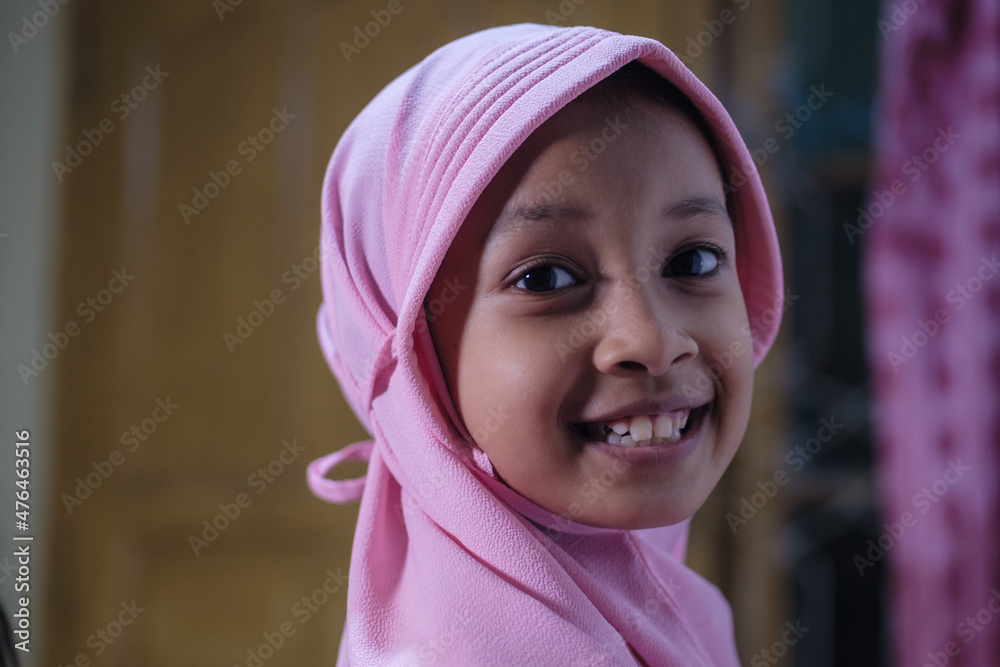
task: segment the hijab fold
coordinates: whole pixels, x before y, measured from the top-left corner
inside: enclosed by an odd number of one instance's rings
[[[730,608],[717,589],[683,565],[688,523],[637,532],[591,527],[546,511],[503,484],[465,429],[450,397],[429,335],[423,306],[429,288],[455,234],[486,185],[532,131],[578,95],[630,61],[639,60],[678,87],[704,116],[727,173],[741,174],[738,186],[729,188],[736,235],[738,273],[751,322],[772,322],[753,333],[755,365],[763,357],[777,331],[777,314],[781,312],[782,278],[776,238],[766,199],[750,155],[724,108],[669,50],[653,40],[582,27],[566,28],[526,24],[484,30],[447,44],[393,81],[368,104],[346,130],[331,158],[322,192],[322,302],[316,322],[321,348],[351,408],[373,437],[312,462],[306,476],[314,494],[333,503],[361,500],[350,566],[347,616],[337,665],[737,665]],[[324,475],[344,460],[368,460],[364,478],[334,481]]]

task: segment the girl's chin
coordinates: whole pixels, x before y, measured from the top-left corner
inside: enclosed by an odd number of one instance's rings
[[[618,530],[640,530],[665,527],[678,524],[690,518],[701,505],[700,503],[689,512],[679,511],[650,513],[645,505],[614,510],[610,508],[603,512],[590,514],[582,513],[573,519],[578,523],[594,527]]]

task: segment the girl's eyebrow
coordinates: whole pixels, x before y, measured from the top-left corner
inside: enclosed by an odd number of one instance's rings
[[[728,211],[724,204],[715,197],[709,196],[696,196],[687,198],[666,207],[662,212],[663,217],[681,220],[686,220],[699,215],[707,214],[715,217],[719,217],[732,224]]]
[[[495,237],[511,234],[540,220],[558,222],[583,219],[591,215],[585,208],[561,206],[543,202],[504,208],[487,237],[487,242]],[[693,196],[666,206],[661,213],[661,217],[683,220],[706,214],[732,223],[725,205],[718,198],[710,196]]]
[[[529,226],[534,222],[541,220],[555,221],[576,220],[586,218],[589,214],[587,210],[577,207],[566,207],[543,202],[506,208],[502,211],[488,236],[487,241],[497,236],[505,235],[517,232],[521,228]]]

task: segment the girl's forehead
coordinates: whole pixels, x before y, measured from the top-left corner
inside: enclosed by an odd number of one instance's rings
[[[505,163],[484,190],[477,203],[477,208],[504,203],[504,214],[516,209],[527,215],[542,218],[551,213],[568,214],[560,209],[560,202],[587,197],[588,192],[581,181],[610,164],[629,171],[637,165],[660,170],[666,165],[679,172],[705,157],[719,167],[709,138],[679,109],[638,99],[636,106],[610,108],[582,95],[558,111],[534,131]],[[503,215],[496,221],[501,230],[508,216]],[[722,171],[720,166],[718,173],[720,188]]]

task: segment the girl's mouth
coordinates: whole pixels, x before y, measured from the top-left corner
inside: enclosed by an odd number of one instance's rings
[[[691,431],[698,427],[708,409],[707,404],[696,408],[684,408],[667,413],[626,417],[605,422],[595,422],[577,424],[570,427],[588,441],[602,443],[625,448],[643,448],[676,443],[682,439]]]

